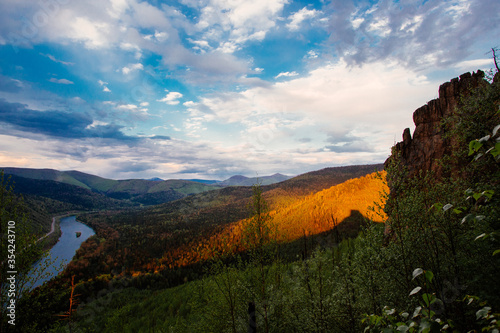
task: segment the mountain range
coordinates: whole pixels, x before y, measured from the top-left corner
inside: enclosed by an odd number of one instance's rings
[[[229,186],[250,186],[257,183],[264,185],[272,184],[286,180],[290,177],[279,174],[263,177],[248,178],[240,175],[234,176],[224,181],[195,179],[191,180],[181,180],[177,179],[163,180],[159,178],[146,179],[135,179],[119,180],[109,179],[77,171],[62,171],[51,169],[39,169],[6,167],[0,169],[12,177],[16,184],[16,191],[25,195],[34,195],[55,200],[69,205],[63,205],[53,202],[49,204],[49,212],[56,212],[60,210],[102,209],[118,208],[126,206],[143,205],[154,205],[176,200],[187,196],[214,190]]]

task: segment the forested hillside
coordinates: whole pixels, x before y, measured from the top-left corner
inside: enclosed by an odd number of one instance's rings
[[[356,235],[360,227],[359,222],[346,221],[354,212],[373,222],[382,222],[386,219],[383,211],[378,211],[375,207],[383,207],[385,203],[381,201],[381,195],[389,191],[384,181],[385,173],[381,174],[373,174],[347,181],[343,183],[307,196],[290,200],[286,206],[278,206],[268,212],[270,221],[268,226],[271,238],[278,243],[288,243],[303,237],[308,237],[332,231],[337,227],[339,232],[343,237]],[[175,249],[169,250],[159,262],[163,266],[172,267],[189,265],[196,262],[212,259],[214,255],[228,255],[247,250],[243,240],[247,225],[250,223],[250,219],[244,219],[227,225],[219,229],[212,235],[203,235]],[[278,202],[280,198],[273,198]],[[342,226],[339,225],[346,220]]]

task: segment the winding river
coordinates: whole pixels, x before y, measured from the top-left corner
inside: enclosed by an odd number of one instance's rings
[[[71,216],[60,219],[60,226],[62,233],[58,241],[49,252],[51,259],[55,260],[47,270],[47,272],[51,274],[43,279],[38,280],[28,289],[33,289],[41,285],[62,271],[71,260],[82,243],[90,237],[95,234],[93,229],[76,220],[76,216]],[[41,262],[36,262],[30,274],[33,274],[35,269],[40,268]],[[81,232],[80,237],[77,237],[77,232]]]

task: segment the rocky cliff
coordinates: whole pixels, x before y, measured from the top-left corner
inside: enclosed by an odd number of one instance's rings
[[[478,73],[466,73],[443,84],[439,88],[439,98],[432,100],[425,105],[414,111],[413,116],[413,120],[415,124],[415,131],[412,136],[408,127],[403,131],[403,141],[396,144],[394,148],[392,156],[386,162],[386,164],[399,153],[401,157],[401,161],[408,169],[410,177],[416,174],[421,170],[426,171],[433,171],[437,177],[443,176],[443,165],[439,162],[443,157],[452,153],[453,142],[453,138],[446,137],[446,130],[441,124],[443,120],[453,115],[459,102],[461,97],[467,94],[471,90],[483,84],[489,84],[484,79],[484,72],[478,70]]]

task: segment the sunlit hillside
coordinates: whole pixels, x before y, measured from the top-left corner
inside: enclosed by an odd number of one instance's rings
[[[376,206],[384,204],[381,194],[389,191],[385,181],[385,172],[375,173],[362,177],[349,180],[343,183],[304,197],[293,200],[287,197],[288,205],[281,205],[276,209],[269,212],[270,219],[269,223],[274,235],[274,239],[279,242],[289,242],[304,236],[316,235],[331,230],[354,212],[358,212],[367,218],[375,222],[383,222],[385,217],[382,211],[371,209]],[[162,266],[167,267],[185,266],[199,261],[209,259],[216,254],[245,250],[241,244],[242,231],[249,219],[245,219],[225,226],[219,233],[213,235],[209,238],[201,238],[166,254],[160,261]],[[279,198],[273,198],[274,202],[280,201]]]

